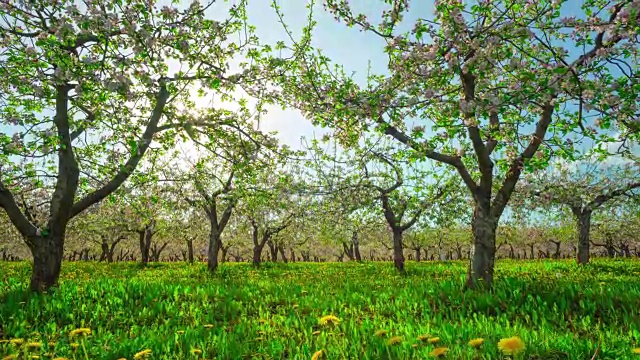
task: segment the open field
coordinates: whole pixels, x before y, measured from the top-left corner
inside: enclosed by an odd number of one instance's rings
[[[632,350],[640,340],[640,260],[597,260],[580,268],[571,261],[498,262],[494,294],[461,291],[466,268],[464,263],[408,263],[407,276],[398,275],[389,263],[264,264],[260,270],[245,264],[223,264],[216,275],[210,275],[202,264],[151,264],[145,270],[132,263],[105,264],[84,262],[63,264],[60,289],[49,295],[26,295],[29,263],[2,263],[0,269],[0,317],[5,339],[20,338],[25,341],[21,347],[6,341],[0,346],[1,356],[28,351],[43,358],[96,359],[133,358],[139,351],[150,350],[149,359],[309,359],[321,348],[326,359],[426,359],[435,347],[448,347],[448,359],[502,359],[497,343],[502,338],[519,336],[527,347],[516,359],[591,359],[600,339],[598,359],[634,359]],[[90,336],[69,338],[69,333],[76,328],[91,328]],[[341,320],[338,324],[319,325],[319,318],[332,314]],[[485,342],[477,351],[470,347],[468,340],[484,337]],[[440,339],[436,344],[418,340],[421,334]],[[28,342],[38,342],[43,347],[27,349]]]

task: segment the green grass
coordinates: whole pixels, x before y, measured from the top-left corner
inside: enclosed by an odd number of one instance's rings
[[[518,336],[526,343],[526,350],[515,359],[590,359],[601,340],[598,359],[634,359],[631,349],[640,342],[640,261],[596,261],[580,269],[571,261],[499,262],[496,271],[495,293],[462,292],[466,263],[407,263],[407,276],[396,275],[389,263],[339,264],[266,264],[258,271],[245,264],[223,264],[217,275],[209,275],[203,265],[156,264],[142,270],[135,264],[64,263],[59,290],[45,296],[30,296],[25,293],[29,272],[28,263],[0,263],[0,320],[6,337],[41,342],[40,358],[65,357],[71,359],[132,359],[134,354],[145,349],[152,350],[149,359],[310,359],[314,352],[324,348],[327,359],[427,359],[434,346],[417,340],[417,336],[428,334],[441,339],[437,346],[449,347],[448,359],[502,359],[497,343],[502,338]],[[88,327],[93,331],[74,351],[68,335],[71,329]],[[335,315],[341,320],[338,326],[319,326],[318,319],[325,315]],[[480,352],[467,346],[468,340],[478,337],[486,339]],[[14,344],[0,343],[0,355],[21,351]],[[404,340],[396,346],[387,346],[387,338],[400,335]],[[380,329],[389,331],[385,338],[373,336]],[[191,349],[200,349],[202,354],[191,354]]]

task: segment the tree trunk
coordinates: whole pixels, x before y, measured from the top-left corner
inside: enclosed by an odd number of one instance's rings
[[[258,267],[260,264],[261,260],[261,256],[264,246],[264,244],[257,244],[259,245],[254,245],[253,251],[253,255],[252,262],[255,267]]]
[[[45,237],[36,237],[29,239],[35,246],[30,249],[33,256],[33,270],[30,283],[30,290],[36,292],[44,292],[57,285],[58,278],[60,273],[63,258],[64,238],[64,230],[60,230],[57,234],[51,233]]]
[[[143,229],[145,230],[138,231],[139,237],[139,244],[141,255],[141,264],[146,265],[149,261],[149,257],[150,247],[151,241],[153,234],[148,228]]]
[[[533,244],[529,244],[530,248],[530,259],[533,260],[535,256],[534,249],[535,244],[531,243]]]
[[[223,262],[223,263],[228,261],[227,257],[229,248],[229,246],[225,247],[226,246],[221,246],[221,262]]]
[[[194,256],[193,239],[188,239],[187,242],[187,259],[189,263],[193,264],[194,262]]]
[[[484,208],[480,205],[476,203],[472,221],[472,230],[474,237],[474,241],[466,283],[467,287],[473,289],[481,287],[491,288],[493,280],[495,257],[496,250],[495,245],[496,237],[497,219],[492,218],[489,213],[488,206]]]
[[[415,260],[416,262],[420,262],[421,260],[421,249],[422,248],[419,247],[415,248]]]
[[[159,247],[155,243],[151,248],[151,258],[150,256],[151,261],[158,262],[160,261],[161,254],[169,243],[165,242],[164,244]]]
[[[207,266],[210,272],[215,272],[219,265],[218,256],[220,251],[221,245],[221,239],[220,235],[218,231],[216,231],[217,227],[212,226],[210,230],[209,239],[208,249],[207,254],[208,257],[207,262]]]
[[[576,218],[578,226],[578,240],[577,263],[580,264],[586,264],[589,262],[590,250],[590,233],[591,211],[585,210],[586,211],[581,211],[577,214]]]
[[[356,261],[358,262],[362,262],[362,259],[361,254],[359,248],[359,241],[358,232],[354,231],[352,238],[353,249],[353,253]]]
[[[554,240],[550,241],[555,245],[555,248],[553,256],[554,259],[559,259],[560,257],[561,251],[560,253],[561,243],[560,241],[552,241]]]
[[[398,271],[403,272],[405,271],[404,266],[404,262],[402,238],[402,231],[399,229],[393,229],[393,258],[394,266]]]
[[[270,257],[272,262],[276,262],[278,258],[278,252],[277,245],[271,241],[268,241],[267,244],[269,248],[270,253]]]

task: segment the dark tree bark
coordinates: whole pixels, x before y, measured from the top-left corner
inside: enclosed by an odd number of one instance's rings
[[[102,253],[101,253],[99,261],[106,261],[111,264],[114,261],[115,247],[123,240],[127,238],[124,236],[120,236],[114,240],[111,244],[109,244],[107,235],[101,235],[101,247]]]
[[[405,271],[404,264],[405,261],[403,251],[403,244],[402,240],[403,238],[403,234],[402,230],[398,229],[393,229],[393,258],[394,266],[398,271],[403,272]]]
[[[164,242],[161,246],[157,246],[157,244],[152,244],[150,247],[150,260],[154,262],[159,262],[160,260],[161,254],[164,250],[168,244],[168,242]]]
[[[187,240],[187,256],[185,260],[192,264],[194,263],[194,255],[193,240],[194,239],[190,238],[188,239]]]
[[[150,252],[152,239],[155,232],[155,220],[151,220],[148,224],[146,224],[143,228],[136,231],[139,237],[139,246],[141,254],[141,263],[144,267],[150,260]]]
[[[261,255],[265,245],[276,235],[289,226],[292,222],[295,216],[296,215],[292,213],[282,220],[281,223],[268,226],[261,227],[255,219],[249,219],[253,230],[252,234],[253,248],[253,258],[252,262],[255,267],[259,267],[261,260]],[[277,259],[277,247],[275,255]]]
[[[359,241],[358,230],[354,231],[352,235],[353,253],[354,257],[357,262],[362,262],[362,258],[359,247]]]
[[[575,208],[574,211],[579,230],[578,237],[577,264],[585,264],[589,262],[590,256],[590,232],[591,216],[592,212],[588,209],[579,209]]]
[[[555,249],[553,254],[553,258],[555,259],[559,259],[561,256],[561,241],[549,240],[551,243],[555,245]]]
[[[270,253],[270,258],[272,262],[276,262],[278,259],[278,252],[277,245],[272,241],[267,241],[267,245],[269,249]]]

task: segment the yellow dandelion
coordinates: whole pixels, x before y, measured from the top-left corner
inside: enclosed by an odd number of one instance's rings
[[[75,343],[71,343],[70,345],[73,350],[76,350],[79,346],[79,344],[74,342]]]
[[[426,342],[431,336],[431,335],[426,334],[424,335],[419,335],[417,338],[418,340],[422,342]]]
[[[387,345],[392,346],[397,345],[401,343],[403,339],[401,336],[393,336],[387,340]]]
[[[338,325],[340,321],[339,318],[333,315],[328,315],[321,317],[319,320],[319,324],[323,326],[330,325]]]
[[[77,328],[79,329],[72,330],[69,334],[70,337],[72,338],[79,335],[82,336],[91,334],[91,329],[87,328]]]
[[[633,350],[632,348],[632,353],[635,354],[639,354],[640,356],[640,348],[634,348]]]
[[[312,335],[316,335],[316,336],[320,334],[322,332],[320,331],[314,331],[313,330]]]
[[[433,338],[428,338],[427,341],[431,344],[435,344],[439,342],[440,340],[440,338],[438,337],[431,337]]]
[[[202,350],[195,348],[191,350],[191,354],[195,355],[199,355],[202,354]]]
[[[525,344],[519,337],[516,336],[508,338],[502,339],[498,342],[498,347],[504,354],[509,355],[513,355],[518,353],[525,349]]]
[[[10,340],[10,343],[16,346],[20,346],[24,343],[24,339],[19,338],[15,338]]]
[[[435,357],[443,357],[449,350],[448,348],[444,347],[440,347],[433,349],[429,354],[430,356]]]
[[[133,358],[135,360],[146,358],[147,356],[151,354],[152,351],[149,349],[145,349],[135,354]]]
[[[204,325],[204,327],[205,328],[209,329],[214,327],[215,326],[211,324],[208,324]]]
[[[55,347],[56,343],[52,341],[50,341],[49,343],[48,341],[48,346],[51,347]]]
[[[482,338],[476,338],[474,339],[473,339],[468,342],[469,346],[473,347],[474,348],[478,348],[483,345],[484,341],[484,339]]]
[[[31,358],[32,359],[40,359],[40,356],[36,355],[32,355]]]
[[[27,348],[32,349],[41,348],[42,346],[43,345],[39,342],[29,342],[31,343],[27,343],[26,346]]]
[[[323,351],[322,349],[315,352],[314,353],[311,358],[311,360],[318,360],[324,358],[324,349]]]
[[[13,354],[9,354],[11,355],[8,355],[2,358],[2,360],[8,360],[17,359],[17,355]]]
[[[379,337],[385,337],[388,333],[388,331],[383,329],[379,329],[381,330],[377,330],[374,334],[374,336]]]
[[[185,331],[183,330],[178,330],[176,333],[179,335],[181,335],[185,333]]]

